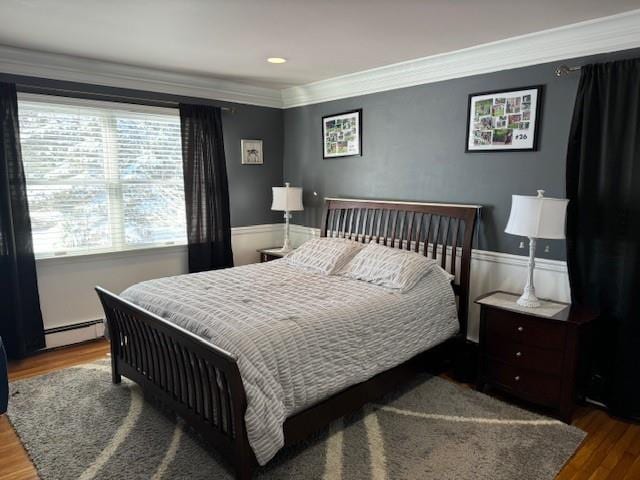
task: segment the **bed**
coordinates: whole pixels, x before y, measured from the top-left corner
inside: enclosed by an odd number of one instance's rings
[[[112,381],[119,384],[122,374],[141,385],[145,392],[174,410],[233,464],[237,479],[249,479],[258,464],[265,464],[281,447],[298,442],[331,421],[396,388],[415,373],[416,358],[428,350],[447,350],[466,335],[471,246],[478,208],[473,205],[326,199],[321,231],[323,237],[340,237],[364,243],[372,241],[391,247],[412,250],[437,260],[441,267],[455,277],[452,282],[422,280],[409,292],[400,294],[357,280],[306,273],[289,266],[285,260],[143,282],[117,296],[98,287],[111,339]],[[353,348],[354,342],[361,342],[361,348]]]

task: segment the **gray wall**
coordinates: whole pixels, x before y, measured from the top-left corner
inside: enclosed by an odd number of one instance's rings
[[[509,253],[526,254],[518,245],[522,239],[503,233],[509,213],[512,194],[535,194],[537,189],[544,189],[548,196],[564,196],[566,148],[579,74],[556,78],[553,69],[563,61],[401,89],[289,109],[285,111],[284,179],[304,188],[306,211],[294,215],[294,222],[314,226],[319,226],[323,196],[333,196],[482,204],[484,207],[478,233],[478,248]],[[513,88],[539,84],[545,85],[539,134],[539,150],[535,152],[465,153],[467,102],[470,93]],[[363,156],[322,160],[321,116],[362,108]],[[564,241],[539,241],[538,256],[556,259],[565,259]],[[640,50],[565,61],[570,65],[637,56]],[[543,252],[548,244],[550,252]]]
[[[151,103],[165,101],[204,104],[232,107],[234,112],[223,112],[223,130],[229,182],[232,226],[244,226],[257,224],[282,222],[282,214],[270,211],[271,197],[271,186],[281,185],[283,168],[283,113],[282,109],[255,106],[140,91],[10,75],[0,73],[0,81],[10,81],[36,89],[58,89],[74,91],[73,96],[96,98],[103,94],[105,100],[114,100],[110,95],[137,98],[147,100]],[[240,140],[244,139],[263,139],[264,165],[241,165]]]

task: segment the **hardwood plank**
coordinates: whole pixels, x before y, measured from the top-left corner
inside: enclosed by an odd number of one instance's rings
[[[42,374],[80,364],[87,363],[106,357],[109,351],[109,344],[107,340],[102,339],[44,352],[19,361],[13,361],[9,362],[9,380],[12,381]]]
[[[629,425],[625,432],[613,446],[602,463],[608,469],[613,469],[623,456],[627,450],[634,441],[640,441],[638,434],[640,433],[640,429],[633,429],[634,425]]]
[[[608,453],[624,434],[628,428],[627,424],[620,422],[616,422],[607,435],[602,440],[598,446],[594,450],[589,458],[582,468],[583,472],[576,477],[577,480],[585,480],[591,477],[601,467],[606,470],[606,474],[608,475],[610,469],[603,465]],[[607,475],[604,476],[595,478],[603,478]]]
[[[632,454],[632,455],[640,457],[640,425],[634,424],[631,428],[636,432],[635,439],[629,445],[626,451]]]
[[[603,412],[597,412],[596,418],[591,422],[590,427],[586,430],[589,435],[587,437],[580,448],[576,453],[572,461],[581,470],[590,457],[614,426],[614,422],[607,422],[607,419]]]
[[[611,471],[605,480],[618,480],[623,478],[630,468],[637,457],[634,456],[627,452],[625,452]]]
[[[627,471],[625,475],[621,480],[636,480],[640,479],[640,456],[637,456],[634,462]]]
[[[0,445],[2,446],[0,450],[0,479],[5,480],[18,480],[37,479],[38,475],[27,453],[5,414],[0,417]]]
[[[570,480],[578,473],[578,469],[570,462],[569,461],[559,473],[556,478],[556,480]]]

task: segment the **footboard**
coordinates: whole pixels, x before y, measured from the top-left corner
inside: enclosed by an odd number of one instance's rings
[[[120,383],[122,375],[138,383],[146,393],[157,399],[181,416],[234,465],[237,478],[250,478],[256,462],[253,452],[248,443],[244,419],[246,408],[246,396],[236,360],[231,354],[206,342],[195,335],[135,305],[100,287],[95,287],[104,310],[111,346],[112,378],[114,383]]]

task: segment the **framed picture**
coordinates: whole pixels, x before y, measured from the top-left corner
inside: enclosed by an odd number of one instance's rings
[[[541,112],[543,85],[506,90],[478,93],[469,95],[466,142],[466,152],[507,151],[532,151],[537,150],[538,131]]]
[[[362,155],[362,109],[322,117],[323,159],[340,157]]]
[[[248,140],[242,139],[241,142],[242,159],[241,162],[243,164],[249,164],[253,165],[258,164],[263,164],[263,149],[262,140]]]

